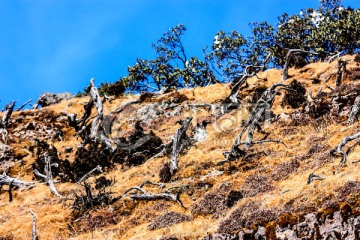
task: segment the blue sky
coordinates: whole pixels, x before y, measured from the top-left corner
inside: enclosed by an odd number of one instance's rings
[[[0,0],[0,94],[0,107],[12,100],[17,100],[19,105],[31,98],[35,99],[44,91],[61,92],[67,91],[75,93],[87,86],[91,77],[94,77],[97,85],[104,81],[113,82],[125,75],[127,66],[134,65],[136,58],[150,59],[154,57],[154,51],[151,45],[168,29],[180,23],[188,27],[183,40],[188,57],[193,56],[202,57],[202,48],[211,44],[214,35],[220,30],[228,31],[236,30],[245,35],[249,32],[248,23],[256,21],[268,21],[272,24],[276,23],[277,18],[282,12],[297,13],[302,9],[319,6],[319,0],[290,1],[286,0],[224,0],[220,1],[200,0],[82,0]],[[358,8],[360,4],[358,0],[344,0],[343,5]]]

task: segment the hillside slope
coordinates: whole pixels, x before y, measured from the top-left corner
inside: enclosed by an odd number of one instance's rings
[[[13,113],[8,129],[7,148],[3,142],[0,164],[0,169],[9,176],[36,183],[33,188],[12,190],[13,201],[9,202],[8,186],[3,186],[0,193],[0,239],[30,239],[32,232],[32,216],[30,209],[37,215],[37,232],[39,239],[261,239],[290,239],[295,236],[299,239],[321,239],[327,235],[336,239],[354,239],[360,235],[360,171],[359,167],[360,147],[355,139],[344,146],[349,158],[343,167],[338,169],[342,157],[330,153],[345,137],[360,132],[358,120],[348,125],[349,114],[360,91],[360,64],[355,61],[355,56],[345,56],[349,61],[342,85],[336,89],[337,62],[310,64],[300,69],[290,69],[286,84],[291,84],[295,78],[306,90],[305,101],[295,109],[283,100],[287,90],[282,90],[275,98],[271,115],[261,125],[262,131],[255,131],[254,140],[279,140],[283,142],[264,142],[250,146],[238,159],[221,163],[225,158],[223,154],[231,148],[259,97],[264,90],[281,80],[282,70],[271,69],[250,78],[239,94],[240,107],[219,117],[206,107],[195,107],[191,104],[209,103],[215,106],[220,104],[230,92],[231,86],[227,84],[217,84],[202,88],[186,89],[160,95],[147,95],[138,103],[131,104],[118,113],[110,113],[125,103],[138,99],[139,95],[121,97],[103,105],[110,139],[125,143],[127,149],[112,155],[94,143],[81,148],[81,138],[75,135],[75,129],[68,124],[67,114],[76,113],[79,118],[85,113],[84,107],[90,97],[75,98],[44,108]],[[160,183],[159,172],[171,158],[170,154],[151,158],[165,144],[171,139],[186,117],[193,117],[187,134],[196,136],[197,141],[192,141],[180,154],[178,164],[179,169],[162,188],[152,184],[142,187],[149,193],[165,193],[179,196],[180,202],[162,199],[152,201],[131,199],[131,193],[122,195],[125,191],[147,180]],[[35,178],[33,169],[42,170],[45,151],[54,153],[60,166],[54,169],[55,185],[62,197],[55,197],[41,178]],[[102,173],[97,172],[86,180],[88,188],[92,193],[93,204],[86,205],[86,192],[84,184],[73,183],[98,163],[104,166]],[[206,134],[195,127],[206,121]],[[150,137],[149,141],[137,148],[143,136]],[[112,181],[107,188],[105,178]],[[309,183],[311,173],[316,176]],[[130,149],[142,149],[140,153]],[[141,194],[140,189],[132,194]],[[92,116],[97,115],[94,107]],[[325,85],[334,87],[333,91]]]

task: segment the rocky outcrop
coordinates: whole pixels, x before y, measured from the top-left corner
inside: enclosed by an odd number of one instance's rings
[[[2,172],[9,168],[9,167],[13,166],[15,158],[14,156],[13,149],[9,146],[0,142],[0,172]]]
[[[36,123],[37,122],[30,122],[24,125],[20,125],[16,128],[15,129],[13,135],[17,137],[17,138],[31,140],[40,139],[44,139],[46,140],[58,138],[61,139],[62,133],[60,129],[54,126],[54,124],[48,124],[48,125]]]
[[[44,92],[46,93],[41,94],[34,106],[35,110],[40,104],[43,108],[44,107],[58,103],[64,100],[70,99],[70,98],[74,97],[74,95],[70,93],[67,92],[55,94],[55,93]]]
[[[295,240],[310,239],[345,239],[347,240],[360,239],[360,216],[349,216],[349,213],[345,214],[340,210],[327,215],[323,220],[313,213],[306,214],[303,221],[291,226],[281,226],[277,224],[271,230],[271,225],[266,225],[269,227],[258,226],[257,231],[251,230],[240,230],[237,234],[219,233],[207,236],[202,240],[224,240],[267,239],[291,239]]]

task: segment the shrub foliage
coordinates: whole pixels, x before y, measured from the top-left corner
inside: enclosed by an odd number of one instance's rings
[[[300,49],[318,53],[313,55],[303,54],[295,55],[290,62],[290,66],[300,67],[312,61],[324,60],[331,55],[338,54],[353,54],[360,50],[360,9],[345,8],[340,0],[320,0],[319,6],[315,9],[311,8],[303,9],[297,14],[290,15],[286,13],[279,16],[276,24],[272,25],[267,22],[257,22],[248,24],[251,30],[250,36],[246,36],[234,30],[229,32],[220,31],[215,35],[208,53],[204,47],[204,56],[203,61],[195,56],[188,58],[182,39],[187,28],[181,24],[170,29],[159,38],[153,46],[156,55],[154,59],[147,60],[143,59],[137,59],[134,65],[127,68],[128,74],[118,80],[117,84],[105,84],[99,88],[106,94],[118,96],[126,91],[135,92],[168,90],[186,87],[206,86],[206,85],[226,80],[233,81],[243,74],[247,66],[252,65],[254,69],[262,70],[269,66],[274,67],[282,67],[285,63],[285,57],[289,49]]]

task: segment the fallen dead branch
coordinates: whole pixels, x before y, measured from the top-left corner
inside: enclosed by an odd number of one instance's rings
[[[313,181],[318,180],[323,180],[324,178],[320,176],[313,173],[311,173],[308,177],[307,184],[311,184]]]
[[[150,201],[159,200],[164,199],[162,200],[172,201],[178,203],[181,207],[185,207],[180,199],[180,192],[177,192],[177,194],[173,194],[168,190],[158,193],[151,193],[143,189],[144,186],[147,185],[151,184],[152,185],[158,186],[162,189],[166,186],[162,183],[156,183],[146,180],[138,186],[135,186],[128,189],[122,194],[120,198],[127,196],[131,199],[140,201],[143,200]]]
[[[9,176],[4,172],[4,173],[0,175],[0,185],[10,185],[21,188],[30,188],[34,186],[35,184],[35,183],[23,181],[19,179],[15,178],[13,178]]]
[[[2,135],[2,139],[5,144],[7,144],[7,140],[8,132],[5,128],[0,128],[0,134]]]
[[[329,63],[331,63],[335,58],[339,58],[343,52],[341,51],[340,51],[335,54],[331,56],[329,56],[326,62]]]
[[[54,195],[60,198],[62,197],[57,190],[55,186],[55,185],[52,174],[51,167],[55,166],[56,168],[57,164],[51,164],[51,157],[48,152],[45,152],[44,157],[45,155],[45,164],[44,171],[45,175],[40,173],[38,170],[34,169],[34,173],[38,176],[44,179],[44,181],[48,183],[50,190]]]
[[[226,97],[221,106],[220,111],[220,115],[223,115],[229,111],[229,109],[233,108],[237,108],[241,105],[238,99],[238,95],[241,87],[245,84],[248,78],[256,75],[258,71],[262,70],[264,69],[266,64],[269,59],[270,54],[264,62],[263,66],[254,66],[250,65],[245,68],[245,73],[243,74],[242,75],[240,79],[236,81],[231,90],[229,95]]]
[[[346,136],[339,144],[336,148],[330,151],[331,154],[334,154],[335,152],[341,155],[342,157],[342,161],[341,159],[340,164],[339,166],[335,172],[336,173],[338,173],[347,161],[347,155],[342,149],[347,143],[348,142],[360,138],[360,132],[359,132],[355,134],[350,136]]]

